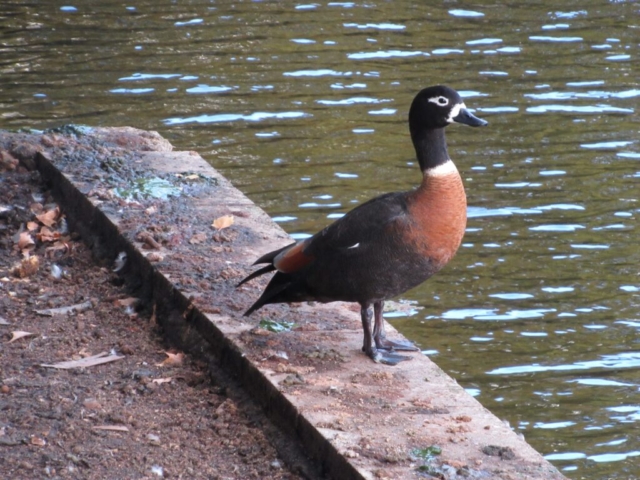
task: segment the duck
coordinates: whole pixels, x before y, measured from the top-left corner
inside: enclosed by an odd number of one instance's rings
[[[420,350],[410,341],[387,339],[383,317],[383,303],[423,283],[450,262],[460,245],[466,228],[467,214],[466,194],[461,177],[447,150],[445,127],[454,123],[476,127],[488,125],[487,121],[477,117],[470,112],[458,92],[448,86],[437,85],[421,89],[413,99],[408,116],[410,134],[422,176],[421,184],[412,190],[382,194],[358,206],[314,235],[265,254],[256,260],[253,265],[267,264],[238,282],[238,287],[259,276],[276,271],[261,295],[243,315],[248,316],[267,304],[312,301],[324,303],[339,301],[357,303],[360,307],[360,315],[364,336],[362,351],[375,362],[392,366],[411,358],[396,352]]]

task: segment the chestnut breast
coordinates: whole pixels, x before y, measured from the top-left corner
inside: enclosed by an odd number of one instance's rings
[[[408,232],[408,239],[422,255],[430,259],[439,269],[452,259],[460,245],[466,228],[466,212],[467,208],[466,197],[462,180],[453,162],[449,161],[445,164],[426,171],[422,183],[419,188],[408,197],[408,208],[412,221],[412,225]]]

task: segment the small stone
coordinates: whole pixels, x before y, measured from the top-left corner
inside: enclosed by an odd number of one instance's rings
[[[155,434],[149,433],[148,435],[147,433],[147,438],[150,444],[153,445],[159,446],[161,443],[160,438],[159,436]]]
[[[3,394],[7,394],[11,393],[11,388],[7,385],[2,385],[0,388],[0,392]]]

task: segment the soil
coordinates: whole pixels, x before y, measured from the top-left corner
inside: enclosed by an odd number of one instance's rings
[[[129,296],[112,266],[99,265],[79,237],[67,231],[65,219],[48,193],[37,172],[31,172],[9,160],[0,158],[0,478],[22,479],[45,478],[119,479],[190,478],[219,479],[295,479],[308,477],[308,466],[265,418],[254,404],[224,375],[216,376],[205,362],[168,349],[151,312],[137,311],[136,299]],[[103,352],[111,362],[65,369],[50,366],[70,360],[86,360]],[[30,333],[24,336],[11,341],[16,331]],[[75,310],[63,309],[78,304]]]

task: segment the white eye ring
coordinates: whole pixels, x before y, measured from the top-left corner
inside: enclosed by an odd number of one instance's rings
[[[436,104],[439,106],[445,106],[449,104],[449,99],[446,97],[442,96],[438,96],[438,97],[429,98],[429,100],[428,101]]]

